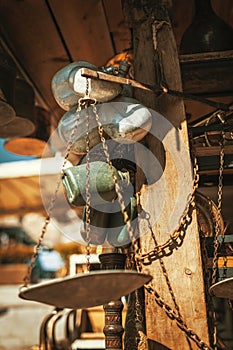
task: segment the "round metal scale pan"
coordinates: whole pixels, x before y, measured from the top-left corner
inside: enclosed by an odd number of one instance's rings
[[[125,296],[149,282],[152,278],[150,275],[139,273],[135,271],[119,270],[105,270],[103,271],[95,271],[52,280],[27,287],[23,287],[19,293],[19,297],[23,299],[39,302],[46,304],[52,305],[59,308],[63,308],[82,309],[105,304],[111,301],[116,300],[123,296]]]

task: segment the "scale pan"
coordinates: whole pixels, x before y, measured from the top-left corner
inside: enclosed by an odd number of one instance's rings
[[[219,282],[218,282],[211,286],[209,290],[211,294],[215,296],[220,298],[224,298],[228,299],[233,300],[233,277],[229,278],[227,278]]]
[[[52,280],[28,287],[22,288],[19,294],[20,298],[52,305],[59,308],[84,309],[105,304],[111,301],[118,300],[120,297],[125,296],[149,282],[152,278],[150,275],[139,273],[135,271],[121,270],[104,270],[102,271],[94,271]]]

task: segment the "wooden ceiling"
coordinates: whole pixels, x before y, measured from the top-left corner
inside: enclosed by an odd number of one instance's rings
[[[21,1],[15,0],[10,1],[4,0],[0,4],[0,27],[2,39],[17,63],[21,74],[25,75],[32,84],[35,90],[38,101],[38,103],[50,110],[55,119],[59,119],[63,113],[53,98],[51,91],[51,80],[55,73],[63,67],[74,61],[86,61],[94,64],[98,67],[107,64],[105,63],[117,53],[130,48],[131,44],[131,38],[130,31],[124,23],[121,7],[121,1],[102,0],[87,0],[89,1],[77,0],[60,1],[52,0],[35,0],[37,1],[25,0]]]
[[[124,20],[121,0],[68,0],[64,1],[50,0],[0,0],[0,38],[3,45],[13,57],[18,67],[19,71],[34,87],[37,103],[50,111],[51,115],[55,121],[59,120],[64,113],[54,100],[51,90],[51,80],[56,72],[73,61],[87,61],[99,67],[104,66],[108,60],[118,53],[132,47],[131,32]],[[184,31],[191,22],[194,11],[194,0],[172,0],[171,5],[171,17],[178,48]],[[233,11],[232,0],[224,0],[224,6],[222,0],[212,0],[213,9],[228,23],[233,24]]]

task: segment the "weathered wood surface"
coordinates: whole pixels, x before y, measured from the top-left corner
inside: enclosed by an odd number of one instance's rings
[[[138,167],[137,176],[137,186],[141,193],[142,206],[151,215],[151,221],[157,242],[161,244],[167,240],[168,234],[172,232],[177,224],[185,206],[187,197],[192,187],[192,174],[188,144],[187,128],[183,101],[164,94],[157,99],[152,93],[136,90],[134,96],[145,105],[157,111],[162,115],[154,114],[154,123],[150,135],[146,136],[143,146],[135,145],[135,153]],[[176,46],[166,9],[167,1],[155,1],[125,0],[123,4],[125,17],[133,31],[135,70],[135,79],[143,83],[153,85],[156,81],[156,69],[159,56],[162,63],[164,74],[169,87],[178,90],[182,89],[180,70]],[[208,344],[209,340],[201,256],[199,237],[195,213],[193,213],[193,219],[180,246],[170,251],[163,259],[171,286],[182,317],[188,326],[204,341]],[[170,319],[150,294],[146,292],[145,298],[146,304],[146,325],[149,349],[180,349],[185,350],[199,348],[194,342],[187,339],[185,334],[177,326],[175,321]],[[153,287],[158,291],[165,302],[175,309],[174,304],[158,259],[145,266],[143,270],[149,272],[153,277]],[[141,243],[143,254],[153,249],[154,243],[145,220],[141,219],[140,223]],[[161,165],[152,162],[153,158],[159,160]],[[145,170],[146,166],[148,171],[145,176]]]
[[[199,94],[217,94],[221,93],[227,95],[232,95],[233,87],[233,50],[228,50],[230,51],[217,52],[182,55],[180,57],[180,61],[181,73],[183,84],[183,89],[185,92]]]
[[[220,153],[220,146],[212,146],[210,147],[195,147],[195,153],[197,157],[206,156],[212,156],[219,155]],[[228,145],[224,147],[224,153],[227,154],[233,154],[233,145]]]

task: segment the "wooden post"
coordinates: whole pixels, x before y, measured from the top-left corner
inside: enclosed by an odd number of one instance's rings
[[[137,174],[137,190],[140,190],[142,207],[150,214],[150,221],[158,244],[164,243],[177,225],[184,209],[188,195],[192,189],[192,168],[189,151],[187,128],[183,101],[165,93],[157,97],[153,93],[135,89],[135,96],[140,102],[158,112],[153,115],[153,124],[150,135],[146,136],[143,143],[135,145],[135,154],[138,167]],[[208,344],[209,338],[201,255],[199,236],[195,210],[192,215],[192,221],[179,245],[172,247],[162,258],[165,270],[162,271],[160,262],[158,258],[152,259],[143,268],[143,272],[148,271],[153,277],[153,287],[165,302],[180,315],[188,327],[203,341]],[[177,50],[171,23],[168,14],[168,0],[123,0],[123,9],[125,18],[132,30],[133,36],[133,44],[135,79],[141,83],[154,85],[159,83],[160,66],[166,82],[171,89],[182,91],[182,85]],[[185,350],[198,349],[198,345],[187,337],[185,333],[178,327],[176,321],[167,316],[165,309],[158,305],[151,293],[145,292],[146,316],[146,327],[149,349],[180,349]],[[140,219],[140,228],[142,253],[153,250],[154,242],[146,220]],[[152,165],[151,161],[154,156],[158,161],[157,167]],[[147,159],[149,164],[146,176],[145,170]],[[148,157],[149,152],[153,157]]]

